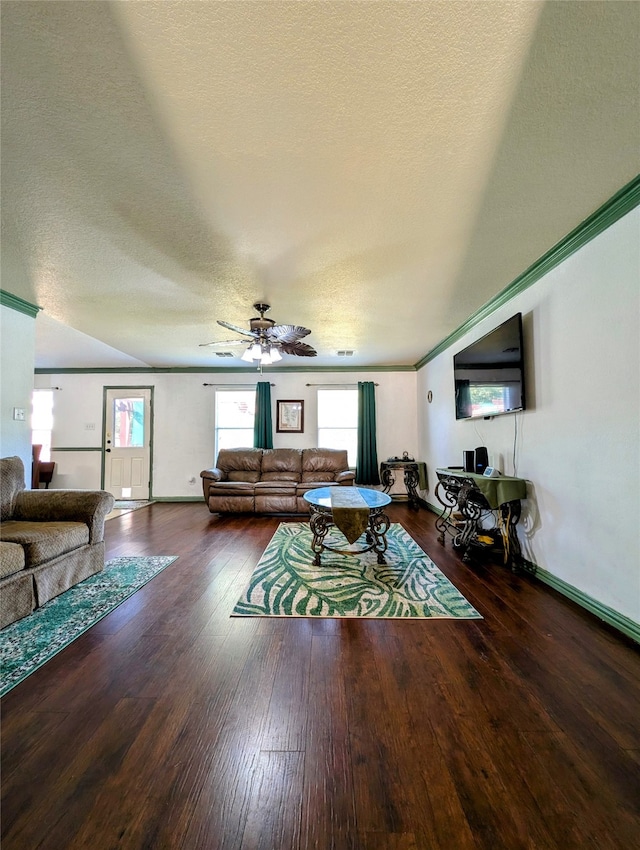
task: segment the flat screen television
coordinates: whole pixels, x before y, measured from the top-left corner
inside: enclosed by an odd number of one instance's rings
[[[518,313],[454,356],[455,407],[456,419],[486,418],[525,410],[525,390],[522,321],[522,313]]]

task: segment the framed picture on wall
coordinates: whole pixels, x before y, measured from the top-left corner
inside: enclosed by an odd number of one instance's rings
[[[304,429],[304,400],[278,400],[277,405],[276,432],[303,433]]]

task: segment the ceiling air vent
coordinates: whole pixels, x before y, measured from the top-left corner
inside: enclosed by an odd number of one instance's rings
[[[215,353],[217,357],[225,358],[229,358],[233,357],[233,353],[231,352],[215,352]]]
[[[337,352],[337,356],[342,357],[350,357],[354,355],[354,350],[338,350]]]

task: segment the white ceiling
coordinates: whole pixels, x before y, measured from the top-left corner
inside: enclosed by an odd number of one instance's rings
[[[197,344],[234,337],[216,318],[246,327],[254,301],[268,301],[275,321],[309,326],[317,359],[285,357],[280,366],[411,366],[636,175],[640,148],[640,4],[636,2],[312,2],[17,2],[2,0],[2,288],[43,309],[37,320],[37,367],[240,366],[241,347],[225,360]],[[355,349],[348,361],[335,355],[338,349]]]

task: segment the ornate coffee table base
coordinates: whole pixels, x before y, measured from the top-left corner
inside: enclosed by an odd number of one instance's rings
[[[365,537],[366,541],[369,545],[360,549],[339,549],[325,544],[324,540],[330,528],[335,527],[330,508],[310,504],[310,525],[313,536],[311,547],[315,554],[314,565],[321,566],[321,555],[323,550],[346,555],[361,554],[373,550],[377,555],[377,563],[382,565],[387,564],[384,555],[387,549],[386,533],[391,524],[387,515],[383,512],[383,508],[370,508],[369,517]]]

